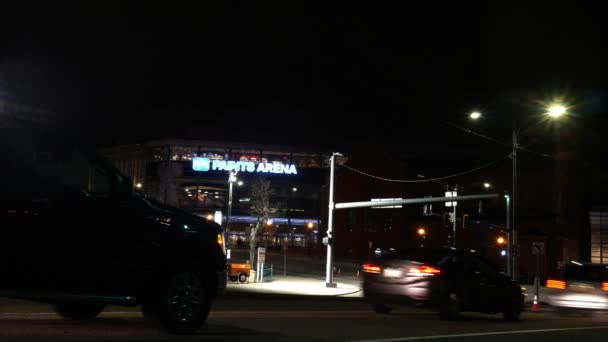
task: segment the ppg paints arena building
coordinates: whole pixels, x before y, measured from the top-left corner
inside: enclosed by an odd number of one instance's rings
[[[320,196],[324,189],[329,170],[329,155],[320,151],[262,145],[168,139],[137,144],[117,146],[105,149],[104,153],[124,174],[130,177],[138,190],[164,203],[207,217],[222,221],[222,225],[226,228],[229,196],[229,174],[236,171],[237,180],[233,182],[233,199],[230,220],[230,230],[226,233],[230,246],[246,246],[248,242],[248,228],[255,224],[256,218],[249,214],[251,185],[260,177],[271,182],[273,192],[271,203],[278,203],[279,212],[259,236],[260,243],[269,247],[278,246],[285,242],[294,247],[318,246],[321,242],[318,228],[321,224]]]

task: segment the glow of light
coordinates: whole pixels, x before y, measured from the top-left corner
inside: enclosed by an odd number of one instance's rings
[[[214,219],[214,216],[212,214],[208,214],[206,218],[210,221]]]
[[[238,186],[243,186],[244,182],[243,184],[243,181],[239,180],[237,183]]]
[[[506,251],[504,250],[501,251],[501,256],[506,256]]]
[[[311,229],[315,226],[314,225],[312,222],[309,222],[307,225],[308,228]]]
[[[487,182],[486,182],[483,184],[484,188],[489,189],[491,186],[491,184]]]
[[[268,219],[266,224],[269,226],[271,226],[273,224],[273,220],[272,219]]]
[[[560,104],[553,104],[547,108],[547,114],[551,117],[556,119],[567,113],[567,109],[564,105]]]
[[[417,232],[418,234],[418,235],[422,236],[426,235],[426,230],[423,228],[419,228]]]
[[[505,239],[502,237],[498,237],[497,239],[497,243],[500,245],[504,244],[505,243]]]
[[[142,186],[142,183],[137,183],[136,186],[136,188],[142,188],[143,184]]]
[[[470,112],[469,116],[471,119],[476,120],[480,118],[482,117],[480,116],[482,116],[480,112],[475,111],[471,113]]]
[[[291,189],[293,190],[291,191],[297,192],[298,188],[297,190],[297,187],[295,187]]]

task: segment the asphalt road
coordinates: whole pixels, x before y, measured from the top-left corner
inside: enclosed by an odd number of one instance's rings
[[[608,337],[608,317],[603,315],[588,317],[575,316],[563,317],[549,313],[526,313],[521,322],[513,323],[505,322],[500,315],[466,314],[462,320],[456,322],[439,320],[434,312],[425,309],[399,308],[391,315],[377,315],[361,300],[344,298],[298,297],[233,294],[216,302],[206,325],[197,335],[184,337],[166,336],[144,323],[137,308],[109,307],[98,319],[91,321],[68,321],[56,316],[48,305],[10,300],[0,300],[0,340],[69,341],[95,340],[118,341],[297,341],[388,341],[430,340],[451,341],[568,341],[605,341]]]

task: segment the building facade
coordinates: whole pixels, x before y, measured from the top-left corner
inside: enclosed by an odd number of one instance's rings
[[[216,219],[216,213],[220,212],[223,226],[227,228],[227,243],[232,246],[244,246],[248,243],[249,229],[255,225],[257,218],[251,215],[250,206],[252,185],[262,179],[269,181],[273,192],[271,202],[279,210],[270,222],[264,222],[264,230],[260,235],[261,244],[272,248],[286,243],[294,247],[319,246],[319,228],[322,224],[321,219],[320,197],[326,182],[328,171],[328,156],[321,151],[263,145],[169,139],[147,142],[142,144],[119,146],[105,149],[104,154],[126,175],[131,177],[137,189],[159,201],[194,213],[200,216]],[[236,172],[236,179],[232,185],[232,197],[231,216],[227,217],[230,192],[229,174]]]

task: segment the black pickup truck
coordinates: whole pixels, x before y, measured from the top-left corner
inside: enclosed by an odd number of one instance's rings
[[[52,304],[57,313],[68,319],[93,319],[108,305],[141,305],[145,320],[160,323],[167,331],[177,334],[192,334],[204,324],[213,300],[226,286],[226,260],[221,227],[217,224],[186,212],[163,205],[134,192],[132,182],[94,151],[75,144],[72,140],[30,129],[18,130],[2,128],[0,134],[0,296],[46,302]]]

